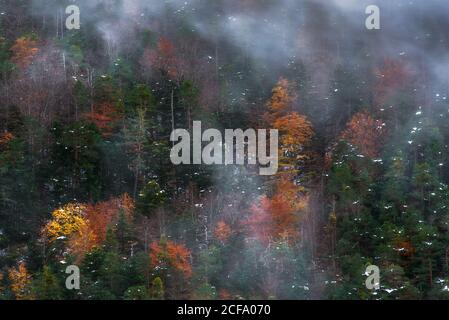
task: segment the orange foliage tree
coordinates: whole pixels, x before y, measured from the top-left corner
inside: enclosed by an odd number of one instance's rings
[[[5,132],[5,133],[0,134],[0,150],[7,148],[9,142],[14,139],[14,135],[13,134],[9,132]]]
[[[252,206],[250,210],[250,216],[244,223],[249,229],[250,235],[266,245],[272,240],[285,240],[291,243],[299,238],[299,231],[300,213],[307,207],[308,199],[301,191],[303,188],[297,186],[286,178],[283,178],[277,182],[277,192],[273,197],[269,198],[266,196],[262,197],[259,203]]]
[[[134,208],[134,202],[128,194],[125,194],[117,198],[95,204],[86,205],[85,210],[85,216],[87,223],[81,226],[76,233],[70,237],[69,246],[73,253],[77,256],[78,260],[82,260],[85,254],[90,251],[93,247],[101,245],[105,241],[107,232],[109,227],[117,223],[120,213],[124,214],[125,218],[129,221],[131,220]]]
[[[274,128],[280,130],[280,143],[282,147],[282,152],[295,152],[301,146],[305,145],[309,143],[313,136],[313,131],[311,123],[303,116],[297,113],[293,112],[281,117],[276,119],[273,123]]]
[[[83,223],[79,228],[76,233],[72,234],[69,238],[69,242],[68,246],[76,258],[76,263],[80,263],[84,258],[85,254],[93,249],[98,243],[98,239],[95,234],[90,227],[90,223]]]
[[[385,134],[385,129],[382,121],[374,119],[367,111],[362,111],[354,115],[349,122],[346,128],[341,135],[342,139],[357,147],[360,152],[364,155],[373,158],[378,156],[382,144],[382,140]]]
[[[30,65],[33,57],[37,54],[39,50],[36,46],[37,45],[37,41],[32,40],[26,37],[19,37],[15,42],[15,43],[11,48],[13,55],[11,59],[13,63],[17,65],[22,69],[24,69]]]
[[[294,167],[296,162],[299,158],[304,146],[309,144],[314,134],[312,125],[305,116],[301,115],[293,110],[293,105],[297,98],[295,93],[293,87],[287,79],[281,78],[273,89],[271,97],[267,104],[269,112],[264,115],[265,121],[274,128],[279,130],[280,136],[280,150],[281,160],[280,167],[284,167],[284,171],[288,172],[295,171]]]
[[[8,277],[10,281],[10,285],[11,289],[17,300],[27,300],[32,299],[30,291],[31,276],[28,272],[24,262],[21,262],[17,268],[10,268],[8,271]]]
[[[276,117],[281,115],[288,111],[292,111],[292,107],[297,97],[293,92],[293,88],[290,82],[286,79],[281,77],[275,86],[272,91],[272,95],[267,105],[269,109],[271,114],[270,116]]]
[[[172,268],[177,271],[181,273],[185,278],[190,278],[192,274],[192,269],[191,265],[189,261],[190,257],[190,250],[185,247],[185,246],[177,244],[169,240],[162,239],[158,242],[153,242],[150,246],[150,250],[151,266],[154,270],[155,268],[162,269]]]
[[[297,170],[297,161],[303,158],[303,150],[311,141],[314,134],[312,125],[305,117],[294,111],[294,104],[297,98],[293,87],[287,79],[281,78],[273,89],[271,98],[267,103],[268,111],[264,116],[265,122],[280,131],[280,148],[279,152],[281,156],[280,167],[283,168],[282,175],[275,180],[274,193],[272,197],[264,196],[250,208],[250,214],[243,224],[247,226],[251,237],[255,238],[266,245],[271,241],[283,240],[294,243],[299,237],[299,225],[301,212],[307,207],[308,201],[304,188],[293,183]]]

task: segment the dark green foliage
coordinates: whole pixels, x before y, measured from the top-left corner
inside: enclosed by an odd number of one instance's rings
[[[66,202],[73,197],[80,199],[86,198],[98,198],[101,192],[100,163],[101,152],[99,147],[100,139],[100,135],[95,125],[87,122],[80,121],[68,126],[62,124],[56,123],[51,130],[53,137],[53,143],[50,162],[51,166],[49,184],[50,191],[55,192],[59,197],[62,202]]]

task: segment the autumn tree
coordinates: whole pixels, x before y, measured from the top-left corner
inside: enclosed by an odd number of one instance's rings
[[[98,245],[106,239],[108,227],[118,222],[120,213],[123,213],[127,220],[131,220],[134,208],[134,202],[128,194],[123,194],[125,195],[95,204],[86,206],[86,218],[88,219],[90,228],[94,234]]]
[[[5,133],[0,134],[0,148],[5,147],[8,143],[9,142],[13,139],[14,139],[14,135],[12,133],[8,132],[3,132]]]
[[[259,203],[253,205],[250,210],[250,214],[249,219],[243,223],[249,227],[250,235],[261,241],[262,243],[267,244],[271,241],[280,240],[285,240],[291,243],[299,238],[299,231],[300,213],[308,207],[308,197],[300,192],[305,190],[297,186],[285,177],[284,177],[277,182],[277,191],[271,198],[264,196],[260,199]]]
[[[55,241],[59,238],[64,240],[84,227],[87,223],[85,211],[86,207],[84,205],[71,203],[53,211],[51,220],[46,224],[43,230],[44,235],[46,236],[50,243]]]
[[[191,277],[192,273],[192,268],[190,264],[190,252],[185,246],[177,244],[173,241],[167,240],[162,239],[159,243],[153,242],[150,246],[150,255],[151,259],[152,267],[155,268],[165,269],[171,267],[176,271],[181,273],[187,278]]]
[[[28,271],[24,262],[20,262],[17,268],[10,268],[8,272],[8,277],[11,283],[11,290],[17,300],[27,300],[32,299],[31,292],[31,286],[30,288],[31,280],[31,276]]]
[[[90,252],[98,243],[98,238],[88,223],[83,223],[79,228],[76,233],[71,234],[69,238],[68,247],[71,251],[71,252],[75,257],[75,262],[77,263],[81,262],[84,258],[86,253]]]
[[[364,155],[368,157],[374,158],[378,156],[381,148],[386,130],[382,121],[375,119],[365,110],[354,115],[348,123],[346,128],[341,135],[341,138],[356,147]]]
[[[156,277],[160,277],[165,288],[165,292],[168,297],[175,296],[179,296],[183,293],[185,286],[185,281],[190,279],[192,277],[191,254],[190,250],[183,245],[162,238],[159,242],[153,242],[150,246],[150,264],[152,272]],[[155,288],[155,290],[161,292],[159,280],[154,284],[160,288]]]
[[[380,106],[386,103],[391,96],[400,88],[405,84],[409,75],[407,70],[401,62],[396,60],[386,59],[381,67],[375,70],[375,74],[378,80],[374,88],[374,95],[375,104]]]
[[[294,153],[301,150],[299,147],[301,147],[309,143],[313,136],[313,132],[312,127],[309,121],[304,117],[294,112],[295,113],[290,113],[285,116],[276,119],[273,123],[274,128],[279,130],[281,135],[280,141],[282,148],[281,150],[285,153]]]
[[[265,122],[280,131],[280,147],[279,152],[281,160],[280,166],[283,170],[282,175],[273,180],[272,196],[263,195],[251,208],[249,217],[244,223],[248,228],[250,236],[256,238],[265,245],[278,240],[294,243],[299,237],[299,228],[300,214],[308,205],[308,199],[306,189],[296,183],[296,177],[298,173],[298,164],[305,159],[304,148],[310,144],[314,134],[312,125],[306,118],[294,110],[297,98],[294,87],[287,79],[281,78],[273,89],[271,98],[267,103],[268,112],[264,116]]]
[[[99,246],[105,242],[108,230],[112,226],[119,225],[121,215],[128,221],[131,219],[134,208],[134,203],[128,195],[125,194],[120,197],[95,204],[68,204],[63,207],[56,210],[52,213],[52,218],[46,225],[43,230],[43,234],[51,245],[57,240],[68,240],[67,246],[75,256],[78,263],[84,258],[85,254],[91,251],[94,247]]]
[[[222,220],[218,222],[214,230],[214,235],[216,239],[223,243],[226,243],[232,233],[232,229],[231,228],[225,221]]]
[[[165,72],[172,80],[180,79],[181,75],[181,63],[175,51],[175,48],[173,44],[169,39],[165,38],[161,38],[158,42],[156,48],[147,48],[145,51],[141,62],[144,67],[151,68]]]
[[[301,153],[310,142],[314,134],[312,125],[306,118],[294,110],[294,104],[297,99],[292,85],[287,79],[281,78],[273,89],[271,97],[267,104],[268,111],[264,116],[265,121],[274,128],[280,131],[280,147],[279,151],[281,158],[280,166],[286,172],[296,172],[296,168],[298,161],[302,158]]]
[[[37,54],[39,50],[36,46],[37,46],[37,41],[31,39],[27,37],[21,37],[16,40],[15,44],[10,48],[13,54],[11,61],[23,69],[27,68],[32,62],[33,57]]]
[[[80,262],[86,253],[90,251],[97,243],[96,235],[95,235],[90,227],[86,214],[86,206],[81,204],[76,204],[71,203],[52,212],[52,219],[44,226],[43,231],[44,241],[48,241],[50,245],[55,245],[57,240],[63,241],[62,244],[67,242],[67,246],[76,258],[76,262]]]
[[[106,138],[110,137],[113,133],[116,123],[121,117],[121,115],[118,110],[116,106],[109,102],[102,102],[92,108],[91,112],[85,113],[85,119],[95,124],[101,132],[103,137]]]
[[[293,87],[291,83],[286,79],[281,77],[275,86],[272,91],[272,95],[267,105],[269,109],[271,114],[267,116],[278,117],[283,115],[287,112],[293,111],[293,104],[297,98],[293,91]]]

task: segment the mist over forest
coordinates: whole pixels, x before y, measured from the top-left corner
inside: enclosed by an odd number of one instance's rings
[[[0,0],[0,300],[19,300],[278,299],[449,299],[449,121],[449,2],[444,0],[87,0]],[[194,121],[201,121],[203,129],[275,129],[279,131],[279,167],[276,175],[260,176],[259,165],[174,165],[170,158],[172,130],[184,129],[192,135]],[[366,8],[374,4],[380,9],[380,29],[368,30]],[[66,288],[67,266],[78,266],[81,275],[79,289]],[[66,8],[73,4],[80,9],[80,28],[68,30]],[[374,289],[366,285],[368,266],[378,266],[381,279]]]

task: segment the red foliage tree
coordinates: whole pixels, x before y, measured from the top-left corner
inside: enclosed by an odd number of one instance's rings
[[[149,69],[157,69],[161,71],[166,72],[171,79],[175,80],[179,80],[181,73],[181,68],[180,59],[177,57],[174,46],[171,41],[165,38],[161,38],[158,43],[155,49],[151,48],[147,48],[145,51],[141,62],[143,66]]]
[[[385,129],[382,121],[374,119],[367,111],[363,111],[354,115],[348,123],[346,128],[340,137],[358,148],[363,155],[373,158],[378,156],[382,143],[382,139],[385,133]]]
[[[120,113],[116,107],[112,103],[108,102],[104,102],[93,107],[90,113],[85,114],[85,118],[89,121],[93,122],[97,126],[104,137],[108,137],[112,135],[116,121],[118,121],[121,117]]]
[[[244,223],[249,229],[250,235],[266,245],[271,240],[277,240],[282,239],[291,242],[299,239],[299,231],[300,213],[307,207],[308,201],[308,197],[302,194],[303,188],[297,186],[286,178],[277,181],[277,192],[273,197],[269,198],[265,196],[261,198],[260,202],[252,206],[250,210],[250,216]]]
[[[192,268],[190,262],[190,250],[185,247],[185,246],[177,244],[172,241],[167,241],[163,239],[159,242],[153,242],[150,246],[150,250],[151,266],[153,269],[158,268],[164,269],[165,268],[172,268],[177,271],[181,273],[185,278],[190,278],[192,274]]]
[[[108,227],[112,224],[117,222],[118,219],[121,212],[129,219],[131,218],[134,208],[134,202],[128,194],[125,194],[118,198],[114,198],[108,201],[101,202],[97,204],[87,206],[86,211],[86,215],[90,229],[94,233],[96,241],[99,244],[105,240]]]

